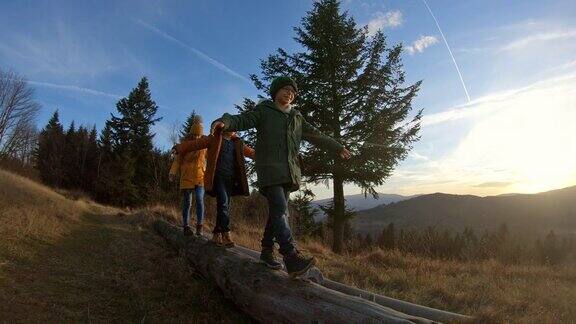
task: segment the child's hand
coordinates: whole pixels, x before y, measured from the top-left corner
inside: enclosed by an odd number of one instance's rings
[[[351,155],[349,151],[345,148],[343,148],[343,149],[340,153],[340,157],[343,159],[349,159]]]

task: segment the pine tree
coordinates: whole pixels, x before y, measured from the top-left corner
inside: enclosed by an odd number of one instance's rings
[[[108,203],[112,200],[107,189],[108,184],[111,183],[110,179],[112,176],[113,146],[112,133],[112,129],[110,121],[107,121],[100,135],[98,142],[98,157],[96,165],[96,179],[94,191],[97,200]]]
[[[341,253],[346,220],[343,183],[353,183],[362,188],[365,193],[377,197],[376,186],[381,185],[391,174],[395,165],[405,158],[413,142],[417,140],[420,127],[421,111],[409,118],[412,107],[412,101],[418,92],[421,82],[406,86],[401,60],[402,44],[388,47],[382,31],[369,38],[366,28],[360,28],[347,12],[341,12],[339,0],[323,0],[314,3],[314,7],[302,20],[301,26],[295,28],[296,40],[304,51],[291,54],[282,49],[261,62],[262,78],[252,75],[252,79],[259,90],[266,91],[271,80],[278,75],[289,75],[298,82],[299,92],[295,103],[306,119],[324,132],[347,146],[354,156],[349,160],[344,161],[318,148],[307,146],[303,155],[303,174],[309,182],[317,183],[333,179],[334,203],[333,250]]]
[[[185,122],[181,127],[180,132],[179,130],[180,139],[181,141],[187,138],[191,129],[192,125],[198,120],[198,121],[202,122],[200,115],[198,115],[194,109],[187,118]]]
[[[60,122],[58,110],[56,110],[47,124],[40,134],[39,138],[38,147],[35,154],[36,168],[39,170],[40,176],[43,182],[49,185],[59,187],[62,185],[62,180],[64,176],[63,161],[64,132],[63,127]]]
[[[298,213],[296,231],[297,235],[305,236],[309,236],[314,234],[318,234],[318,230],[320,226],[314,219],[317,214],[318,214],[318,210],[312,207],[311,203],[315,196],[310,189],[304,189],[295,196],[290,200],[292,204]]]
[[[114,205],[125,206],[133,206],[138,204],[142,201],[139,195],[139,188],[133,182],[135,167],[134,159],[131,155],[129,150],[116,150],[115,147],[111,121],[109,119],[106,123],[104,128],[101,133],[99,143],[99,153],[97,167],[97,180],[95,186],[95,195],[97,200]]]
[[[243,141],[248,145],[254,148],[256,143],[256,129],[251,129],[246,131],[241,132],[240,135]],[[246,170],[249,182],[251,186],[255,186],[256,180],[255,162],[249,158],[246,162]],[[242,113],[254,109],[257,103],[248,98],[244,98],[243,105],[235,105],[235,107],[239,113]]]
[[[64,172],[63,187],[70,189],[78,188],[78,182],[80,175],[80,169],[79,165],[80,159],[80,151],[81,149],[79,139],[79,135],[76,129],[75,122],[72,121],[64,137],[64,145],[63,149],[64,153],[63,158],[63,164]]]
[[[97,129],[94,125],[90,132],[87,136],[81,162],[81,187],[85,192],[94,193],[94,185],[97,180],[97,173],[99,153]]]
[[[118,185],[126,186],[125,197],[118,200],[128,204],[142,204],[148,200],[148,196],[154,181],[153,146],[152,140],[155,134],[151,133],[151,127],[162,118],[155,118],[158,107],[152,99],[147,79],[143,77],[136,87],[130,92],[129,96],[118,101],[116,105],[118,116],[112,114],[109,124],[109,135],[112,146],[113,160],[116,167],[112,172],[117,172]],[[136,188],[136,193],[132,192],[131,188]]]
[[[390,249],[394,249],[396,244],[396,233],[394,223],[389,223],[382,231],[379,237],[378,236],[377,244],[382,248]]]
[[[328,203],[324,205],[320,205],[319,207],[326,216],[326,226],[334,232],[335,222],[335,206],[333,198]],[[349,221],[354,217],[355,213],[353,209],[346,207],[344,213],[344,221],[343,236],[348,239],[344,240],[346,241],[352,237],[353,231],[351,225]]]

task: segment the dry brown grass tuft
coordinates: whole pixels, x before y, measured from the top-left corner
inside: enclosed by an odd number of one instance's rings
[[[557,267],[504,265],[494,260],[468,263],[429,259],[418,256],[408,255],[398,251],[384,251],[380,249],[374,249],[359,255],[338,256],[334,255],[328,258],[319,258],[319,266],[329,278],[388,296],[428,306],[477,316],[481,322],[568,322],[576,317],[576,305],[571,301],[576,300],[576,268],[569,266]]]
[[[169,248],[162,239],[149,228],[150,220],[160,217],[174,220],[176,216],[168,209],[158,206],[136,211],[124,210],[98,205],[75,193],[62,195],[29,180],[0,170],[0,295],[0,318],[6,322],[177,322],[187,323],[208,322],[250,322],[249,318],[238,312],[215,288],[198,277],[180,255]]]

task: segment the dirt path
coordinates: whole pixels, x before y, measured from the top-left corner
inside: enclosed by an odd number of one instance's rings
[[[1,266],[4,277],[0,279],[0,322],[155,322],[249,322],[248,318],[240,313],[213,288],[194,275],[188,265],[157,236],[146,228],[142,228],[129,216],[84,215],[65,237],[54,244],[31,240],[25,244],[36,251],[34,258],[12,260]]]

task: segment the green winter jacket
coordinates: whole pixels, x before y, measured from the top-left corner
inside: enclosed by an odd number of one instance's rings
[[[253,128],[257,130],[255,166],[257,175],[257,187],[262,188],[274,185],[287,185],[291,191],[299,190],[301,174],[298,157],[301,140],[305,140],[324,149],[339,153],[343,150],[343,146],[332,138],[325,135],[305,120],[300,112],[293,107],[289,113],[283,112],[277,108],[274,102],[270,100],[265,100],[257,105],[253,110],[237,115],[224,114],[220,120],[224,123],[226,131],[240,131]]]

